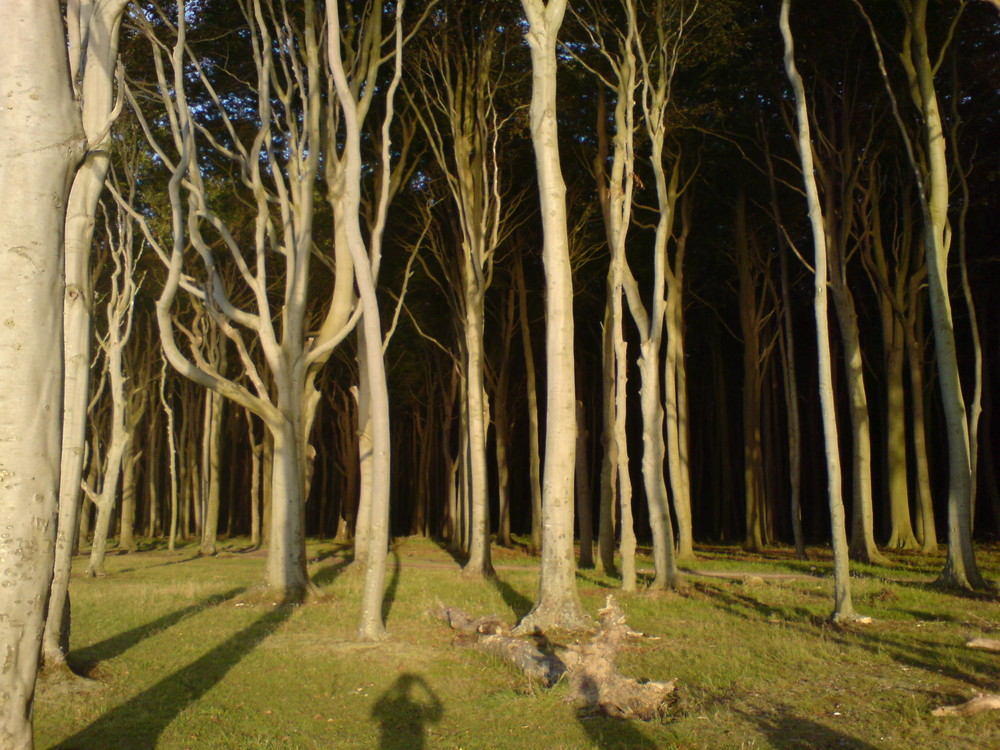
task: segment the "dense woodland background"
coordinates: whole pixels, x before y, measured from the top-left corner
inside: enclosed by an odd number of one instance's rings
[[[683,342],[691,522],[695,541],[758,544],[792,543],[788,374],[793,364],[800,429],[802,525],[807,542],[823,542],[830,534],[817,382],[810,237],[775,2],[638,2],[641,35],[674,34],[663,163],[678,185],[667,258],[683,270],[680,326],[667,332]],[[530,410],[535,409],[544,436],[545,338],[541,224],[528,117],[531,67],[519,3],[466,3],[443,0],[429,10],[421,1],[407,4],[401,81],[391,126],[393,175],[378,284],[391,410],[391,532],[435,536],[466,549],[469,542],[468,359],[462,274],[463,218],[448,188],[458,149],[448,122],[446,84],[481,75],[473,89],[452,90],[453,103],[481,106],[478,179],[498,234],[484,285],[484,354],[490,523],[498,543],[540,543],[532,505]],[[218,535],[251,535],[266,543],[272,447],[258,418],[164,365],[155,311],[167,271],[148,239],[172,247],[169,165],[151,150],[146,135],[170,144],[170,123],[156,75],[176,43],[176,10],[138,3],[126,12],[120,48],[128,100],[114,128],[111,185],[132,216],[106,192],[99,212],[92,275],[95,326],[86,472],[90,494],[109,484],[114,368],[121,366],[127,432],[113,529],[126,549],[140,539],[170,537],[173,501],[178,539],[213,536],[204,527],[218,497]],[[874,538],[879,545],[918,548],[928,536],[919,501],[923,436],[937,538],[946,542],[947,451],[925,292],[918,194],[899,124],[919,146],[920,117],[909,98],[900,57],[905,21],[897,3],[865,3],[883,50],[901,116],[895,119],[868,26],[855,3],[802,0],[792,8],[798,58],[809,100],[820,184],[857,322],[871,431]],[[936,81],[947,132],[952,190],[950,278],[959,361],[968,405],[982,377],[974,533],[988,539],[1000,532],[995,400],[1000,370],[997,319],[1000,200],[1000,19],[989,3],[930,2],[927,23],[933,49],[941,51]],[[560,31],[558,109],[562,166],[568,188],[582,464],[577,475],[578,519],[588,547],[609,507],[605,399],[610,254],[600,184],[608,175],[618,93],[611,85],[625,17],[615,3],[578,3]],[[294,169],[296,129],[303,127],[293,68],[304,20],[298,3],[266,3],[267,18],[238,2],[187,2],[187,54],[183,69],[205,199],[235,247],[253,248],[259,206],[233,146],[251,142],[262,124],[255,54],[273,44],[271,156],[262,169]],[[358,438],[358,336],[351,333],[316,374],[320,404],[311,433],[305,525],[308,535],[351,538],[361,485]],[[260,345],[246,334],[242,353],[196,295],[179,293],[170,309],[181,350],[237,383],[249,384],[242,357],[267,374]],[[331,185],[323,154],[316,180],[304,327],[311,337],[322,328],[336,281]],[[637,121],[627,258],[644,298],[651,294],[657,198],[647,133]],[[638,331],[626,312],[628,434],[639,543],[650,541],[643,480]],[[376,225],[382,116],[392,63],[379,73],[363,135],[365,233]],[[852,509],[852,435],[842,318],[831,313],[845,498]],[[218,231],[203,227],[201,238],[234,305],[254,307]],[[276,239],[269,251],[271,316],[282,324],[283,259]],[[205,262],[184,232],[186,278],[196,294],[210,282]],[[889,461],[904,460],[903,502],[892,512]],[[384,53],[389,54],[395,5],[384,4]],[[79,541],[92,534],[96,504],[87,502]],[[117,365],[109,342],[122,332],[130,332]],[[967,269],[975,317],[960,286]],[[749,506],[761,517],[759,529],[748,528]],[[785,319],[792,321],[794,350],[785,337]],[[282,16],[292,30],[284,37],[275,30]],[[346,3],[345,18],[363,11]]]

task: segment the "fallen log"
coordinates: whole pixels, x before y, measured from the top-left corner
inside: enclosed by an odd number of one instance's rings
[[[626,640],[642,638],[642,634],[627,626],[624,614],[613,596],[609,595],[604,608],[599,611],[599,629],[587,643],[542,650],[550,647],[544,636],[520,637],[511,634],[511,627],[494,614],[473,620],[461,610],[441,605],[435,614],[460,633],[455,642],[496,656],[513,665],[528,677],[550,687],[565,676],[570,686],[570,700],[578,704],[584,712],[599,713],[618,718],[649,720],[662,715],[675,688],[675,681],[664,682],[642,681],[621,675],[616,666],[617,654]]]
[[[985,638],[973,638],[966,643],[967,647],[1000,652],[1000,640]]]
[[[562,677],[566,670],[564,663],[555,654],[542,652],[532,640],[512,636],[510,626],[494,614],[473,620],[460,610],[442,605],[436,614],[462,635],[455,641],[456,645],[473,647],[510,663],[530,678],[550,688]]]
[[[977,714],[989,710],[995,710],[1000,709],[1000,695],[992,694],[977,694],[976,696],[965,703],[953,706],[947,706],[938,708],[931,711],[932,715],[937,716],[967,716]]]

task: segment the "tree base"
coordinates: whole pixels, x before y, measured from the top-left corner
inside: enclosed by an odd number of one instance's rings
[[[529,635],[555,631],[578,632],[582,631],[591,632],[595,629],[595,623],[582,609],[579,603],[573,597],[554,602],[539,602],[512,630],[513,635]]]

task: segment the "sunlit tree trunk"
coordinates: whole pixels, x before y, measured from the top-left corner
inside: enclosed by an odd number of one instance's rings
[[[358,634],[361,640],[375,640],[387,637],[382,612],[389,529],[390,426],[383,335],[375,286],[381,257],[381,237],[388,205],[390,186],[390,148],[389,127],[393,118],[393,99],[402,73],[402,17],[404,2],[395,7],[395,33],[394,72],[386,93],[386,109],[381,136],[380,181],[377,203],[378,219],[366,242],[361,227],[362,156],[361,151],[361,130],[371,90],[360,94],[348,81],[338,4],[332,3],[326,6],[329,69],[342,118],[343,142],[339,149],[334,142],[336,134],[330,134],[329,151],[338,153],[344,164],[343,212],[345,240],[354,265],[355,278],[361,303],[364,350],[358,354],[365,360],[371,421],[372,453],[371,507],[367,532],[368,548]],[[375,29],[382,21],[382,5],[379,1],[368,9],[366,20],[369,29]],[[370,53],[374,65],[381,57],[380,32],[375,30]]]
[[[0,396],[0,521],[4,530],[0,538],[0,591],[0,747],[21,750],[32,749],[31,712],[43,630],[43,616],[53,569],[59,475],[63,374],[63,248],[65,209],[70,179],[83,154],[84,136],[66,62],[66,47],[58,3],[12,0],[4,5],[4,17],[0,29],[0,89],[5,100],[0,112],[0,244],[4,266],[0,279]]]
[[[949,477],[948,506],[948,558],[940,579],[946,583],[959,587],[981,589],[986,585],[977,565],[972,540],[972,483],[969,429],[959,373],[947,273],[947,265],[951,235],[948,219],[948,207],[950,195],[946,142],[935,84],[935,68],[931,61],[926,21],[928,0],[903,0],[902,5],[907,17],[907,29],[901,56],[912,84],[911,93],[921,114],[923,143],[926,154],[922,200],[923,204],[928,291],[932,316],[939,385],[944,411],[947,434]]]
[[[538,599],[534,607],[517,626],[521,632],[559,628],[572,629],[586,626],[589,619],[583,611],[576,588],[573,540],[573,490],[576,438],[573,300],[564,184],[560,164],[557,126],[556,83],[558,66],[556,52],[557,35],[566,10],[566,0],[521,0],[529,23],[527,37],[532,59],[531,133],[535,154],[544,238],[543,255],[546,279],[546,315],[547,413],[542,511],[542,559]]]
[[[109,167],[110,129],[118,111],[113,100],[114,80],[119,25],[127,0],[104,2],[85,0],[65,6],[71,81],[81,104],[82,123],[88,142],[87,153],[75,176],[66,207],[65,236],[64,360],[63,420],[59,507],[53,580],[47,610],[43,657],[46,666],[65,664],[65,653],[60,644],[68,641],[68,633],[62,633],[64,625],[70,622],[68,592],[72,555],[81,513],[81,482],[85,452],[87,408],[89,396],[91,317],[93,298],[91,283],[91,254],[97,205]]]
[[[613,299],[616,285],[610,273],[607,285],[607,298],[602,341],[602,466],[601,471],[598,539],[598,553],[602,572],[608,576],[618,575],[614,555],[616,514],[618,495],[618,475],[619,447],[615,429],[617,410],[616,398],[617,392],[616,379],[617,375],[615,345]]]

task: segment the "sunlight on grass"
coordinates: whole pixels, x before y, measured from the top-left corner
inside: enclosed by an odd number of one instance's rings
[[[124,748],[201,749],[332,748],[624,748],[641,747],[742,748],[842,747],[873,748],[1000,747],[996,717],[933,719],[929,709],[997,688],[999,657],[963,648],[966,638],[1000,632],[996,596],[963,596],[932,585],[940,561],[893,555],[890,565],[857,570],[853,592],[858,609],[876,619],[871,625],[836,628],[828,624],[831,584],[823,552],[811,549],[813,560],[798,563],[785,549],[762,557],[731,548],[703,548],[689,569],[712,575],[689,574],[683,592],[622,595],[599,570],[579,571],[578,584],[585,606],[594,613],[611,590],[617,593],[631,625],[647,635],[621,652],[618,663],[625,674],[646,679],[679,679],[678,700],[664,721],[641,724],[581,715],[567,701],[565,685],[543,690],[498,660],[454,644],[453,633],[429,613],[439,601],[476,615],[495,613],[512,623],[530,607],[537,588],[536,562],[520,549],[496,551],[497,580],[485,583],[464,578],[454,558],[427,539],[396,541],[389,559],[386,609],[391,640],[374,646],[353,641],[362,577],[349,566],[349,551],[328,541],[309,544],[310,573],[323,595],[302,606],[274,607],[252,596],[261,576],[262,555],[244,550],[245,540],[230,541],[218,558],[197,558],[194,548],[109,557],[107,579],[73,579],[73,663],[94,681],[42,685],[36,709],[37,747],[80,750]],[[987,576],[1000,577],[1000,551],[991,547],[980,558]]]

